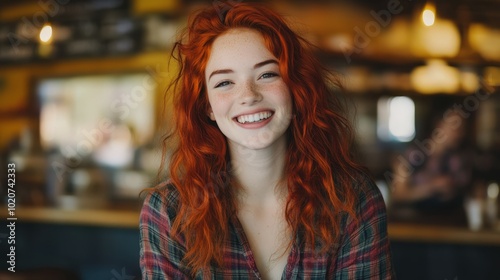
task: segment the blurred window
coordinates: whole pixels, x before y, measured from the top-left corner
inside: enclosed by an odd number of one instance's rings
[[[46,149],[58,149],[66,158],[77,155],[84,156],[92,156],[96,161],[110,166],[121,167],[131,163],[133,149],[138,146],[144,145],[151,141],[154,133],[155,87],[150,83],[148,74],[144,73],[134,74],[127,74],[50,78],[41,80],[37,87],[40,104],[40,124],[41,144]]]
[[[403,142],[410,142],[415,136],[415,104],[411,98],[403,96],[399,96],[395,97],[382,97],[378,100],[377,107],[377,134],[380,140],[388,142],[392,141]]]

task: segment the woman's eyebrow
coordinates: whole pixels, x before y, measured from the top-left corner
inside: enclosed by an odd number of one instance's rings
[[[269,59],[267,60],[266,60],[262,62],[255,64],[253,68],[255,69],[263,66],[269,64],[273,63],[278,65],[278,61],[277,61],[274,59]]]
[[[219,74],[223,74],[234,73],[234,71],[230,69],[219,69],[221,70],[216,70],[211,73],[208,80],[209,82],[211,78],[213,75]]]

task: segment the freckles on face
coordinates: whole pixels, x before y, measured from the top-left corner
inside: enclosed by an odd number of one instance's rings
[[[264,39],[259,32],[249,29],[240,28],[232,29],[221,35],[213,42],[209,59],[205,71],[205,81],[210,108],[208,112],[212,120],[216,121],[219,128],[229,141],[241,143],[255,142],[257,136],[263,134],[272,135],[266,143],[282,135],[289,125],[289,121],[282,121],[290,118],[292,109],[291,97],[288,87],[282,79],[278,59],[267,49]]]

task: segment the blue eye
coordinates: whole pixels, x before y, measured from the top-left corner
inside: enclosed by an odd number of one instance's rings
[[[263,79],[275,77],[280,75],[276,74],[278,73],[271,72],[267,72],[267,73],[262,74],[260,78],[265,78]]]
[[[216,84],[214,88],[217,88],[229,85],[231,82],[229,81],[224,81],[222,82],[221,82],[217,84]]]

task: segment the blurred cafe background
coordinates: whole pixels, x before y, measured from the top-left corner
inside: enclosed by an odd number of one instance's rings
[[[154,184],[161,157],[161,138],[171,124],[170,101],[165,91],[177,67],[168,59],[175,39],[191,12],[202,6],[213,5],[225,10],[222,1],[166,0],[0,0],[0,215],[3,225],[0,229],[0,279],[140,279],[138,217],[141,205],[139,191]],[[338,92],[348,105],[357,133],[355,153],[371,171],[385,199],[389,217],[388,227],[396,271],[400,279],[500,279],[500,221],[499,217],[500,145],[500,0],[494,0],[348,0],[276,1],[269,2],[291,21],[294,28],[317,46],[317,57],[343,81],[346,90]],[[8,163],[15,163],[15,274],[8,271],[9,237],[12,233],[5,225],[9,216]]]

